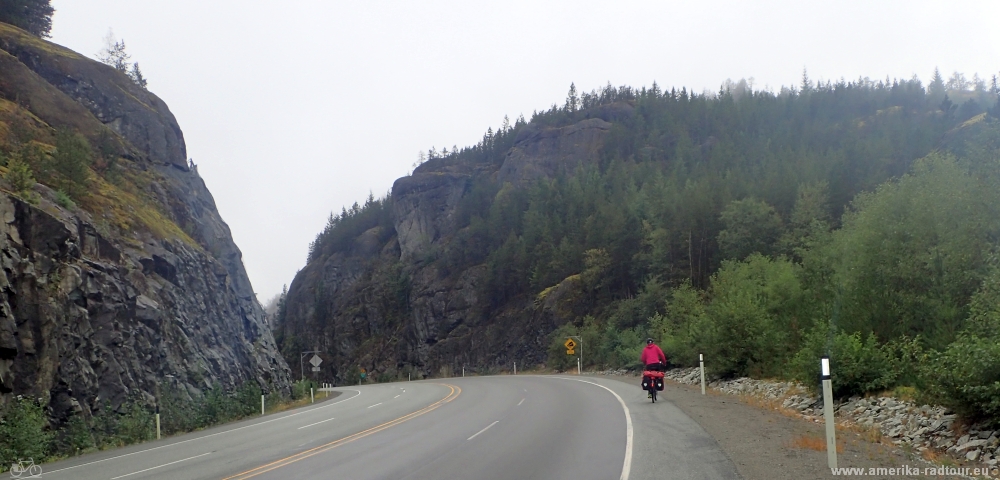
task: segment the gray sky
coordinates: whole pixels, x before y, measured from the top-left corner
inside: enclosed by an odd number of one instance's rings
[[[408,173],[420,150],[475,144],[489,126],[496,128],[505,114],[513,119],[564,101],[570,82],[586,92],[606,84],[651,85],[716,91],[727,78],[755,77],[755,88],[798,84],[804,66],[812,79],[919,77],[926,83],[936,65],[946,77],[954,70],[987,77],[1000,71],[1000,2],[845,1],[831,2],[779,1],[728,2],[678,1],[381,2],[209,0],[54,0],[53,41],[87,55],[96,54],[109,27],[120,37],[149,80],[149,88],[167,103],[181,125],[189,151],[232,231],[261,302],[279,292],[305,263],[308,244],[323,227],[331,211],[388,191],[395,179]]]

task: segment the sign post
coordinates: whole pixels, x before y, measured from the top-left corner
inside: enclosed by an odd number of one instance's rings
[[[312,363],[314,359],[319,359],[320,364],[322,361],[316,354],[320,353],[317,349],[313,351],[309,351],[301,352],[300,357],[300,381],[304,379],[304,366],[303,361],[306,355],[310,354],[314,354],[314,358],[309,361]],[[318,367],[318,363],[313,366]]]
[[[824,415],[826,426],[826,436],[828,459],[828,466],[832,469],[837,469],[837,459],[835,429],[831,373],[829,357],[823,356],[821,359],[821,376],[823,393],[824,411]]]
[[[583,344],[582,337],[578,336],[569,336],[564,344],[567,349],[567,355],[572,355],[576,354],[575,349],[579,345],[579,356],[577,361],[578,365],[578,375],[582,374],[582,356]],[[580,342],[578,343],[573,339],[576,339]]]

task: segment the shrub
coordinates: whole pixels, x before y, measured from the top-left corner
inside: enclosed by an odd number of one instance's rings
[[[21,155],[15,153],[10,156],[7,161],[7,171],[4,177],[11,185],[15,193],[22,196],[31,191],[35,183],[35,180],[29,165],[22,159]]]
[[[707,351],[715,336],[714,325],[706,315],[705,306],[700,293],[688,284],[683,284],[671,292],[665,315],[656,314],[649,319],[651,334],[658,341],[670,364],[681,366],[698,366],[698,355]]]
[[[138,443],[150,440],[155,437],[155,420],[154,413],[149,409],[138,401],[130,401],[125,407],[124,412],[119,420],[119,425],[117,436],[120,444],[126,444]]]
[[[62,177],[58,183],[61,188],[73,198],[79,198],[86,194],[90,175],[90,166],[93,160],[91,147],[85,138],[78,134],[74,134],[66,130],[59,130],[56,136],[55,145],[56,149],[52,156],[53,167]]]
[[[773,260],[758,254],[752,254],[744,261],[724,261],[721,269],[712,277],[711,300],[706,312],[712,323],[710,331],[715,332],[706,348],[712,371],[725,377],[774,375],[783,372],[785,364],[794,351],[792,346],[798,344],[801,318],[799,312],[803,303],[803,292],[797,276],[799,267],[784,259]]]
[[[622,368],[637,369],[641,368],[640,356],[645,344],[646,335],[639,327],[619,330],[613,325],[607,325],[599,350],[608,366],[615,368]]]
[[[60,190],[57,190],[55,194],[56,203],[64,208],[69,209],[74,208],[75,204],[72,200],[67,194]]]
[[[850,334],[837,329],[832,335],[826,325],[819,325],[807,336],[802,348],[791,361],[791,373],[794,378],[806,385],[818,387],[820,376],[820,357],[828,353],[831,364],[831,377],[834,396],[841,397],[885,390],[894,386],[900,374],[900,361],[893,353],[896,347],[890,345],[880,346],[874,334],[863,336],[857,332]]]
[[[196,400],[190,398],[186,392],[179,389],[172,385],[166,385],[161,389],[159,401],[160,402],[161,424],[162,432],[167,435],[194,430],[198,427],[200,399]]]
[[[1000,342],[993,338],[985,338],[963,332],[958,339],[941,352],[933,355],[923,371],[926,391],[936,400],[953,409],[964,416],[973,420],[987,420],[994,424],[1000,424]]]
[[[46,418],[44,410],[41,405],[34,401],[19,396],[9,404],[7,410],[0,419],[0,465],[8,466],[22,459],[32,458],[39,463],[47,457],[51,442],[52,434],[46,430]]]
[[[91,433],[90,425],[82,415],[76,414],[72,414],[67,421],[64,427],[58,432],[58,436],[55,442],[54,449],[57,452],[64,455],[77,455],[89,449],[95,447],[94,439]]]
[[[319,387],[317,383],[311,380],[301,380],[293,383],[291,394],[291,399],[296,400],[308,396],[311,388]],[[395,378],[385,374],[380,374],[379,382],[389,382],[394,380]],[[388,378],[385,379],[381,378],[384,376]]]

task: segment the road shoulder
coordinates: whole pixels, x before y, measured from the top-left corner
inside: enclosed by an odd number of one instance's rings
[[[776,411],[744,402],[738,397],[711,391],[702,397],[699,387],[670,382],[660,397],[678,408],[710,434],[735,465],[740,475],[747,480],[795,480],[807,478],[834,478],[827,466],[823,425],[788,416]],[[838,467],[887,468],[902,467],[923,468],[929,466],[916,456],[885,445],[868,442],[859,433],[838,429],[838,443],[842,450],[838,455]],[[639,389],[636,376],[609,376],[604,377],[634,385]],[[864,476],[868,479],[927,478],[907,475],[880,476]]]

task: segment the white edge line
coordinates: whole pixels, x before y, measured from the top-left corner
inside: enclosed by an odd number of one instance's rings
[[[303,429],[312,426],[327,422],[335,419],[336,418],[332,417],[331,418],[317,422],[300,427],[297,428],[297,430]]]
[[[394,399],[399,397],[401,395],[396,395],[394,398]]]
[[[341,403],[356,398],[362,394],[359,390],[348,389],[359,393],[357,395],[322,406],[305,410],[276,418],[215,433],[194,438],[147,449],[90,462],[72,466],[46,472],[46,476],[54,473],[94,464],[125,457],[173,446],[185,443],[228,433],[288,418],[305,413],[311,412]]]
[[[520,402],[516,405],[519,406],[522,404],[523,404],[523,403],[525,399],[523,397]]]
[[[112,477],[111,480],[115,480],[137,474],[160,468],[189,460],[211,454],[212,452],[208,452],[206,453],[194,456],[157,466],[134,472],[116,477]]]
[[[467,441],[471,441],[474,438],[487,430],[499,422],[499,420],[495,421],[489,425],[467,439]]]
[[[633,427],[629,409],[623,399],[615,392],[606,386],[590,381],[576,378],[556,377],[552,377],[568,380],[573,380],[598,386],[606,390],[615,396],[621,405],[624,411],[626,420],[626,432],[627,436],[624,462],[620,480],[628,480],[630,473],[633,438]]]
[[[366,408],[372,408],[376,406],[380,405],[384,402],[381,402],[377,403]]]

